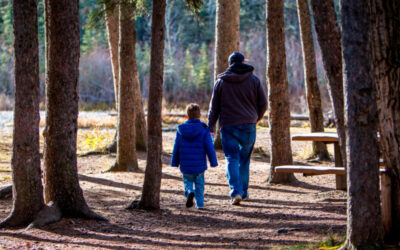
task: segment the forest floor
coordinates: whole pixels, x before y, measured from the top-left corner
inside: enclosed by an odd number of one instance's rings
[[[267,248],[282,249],[316,249],[333,244],[339,244],[345,234],[346,226],[346,194],[342,191],[335,190],[335,175],[304,177],[300,174],[296,174],[297,182],[292,185],[268,185],[266,181],[269,171],[269,139],[268,128],[259,128],[257,132],[257,143],[251,160],[249,198],[238,206],[230,206],[229,191],[225,174],[225,160],[221,151],[217,153],[220,166],[216,168],[209,168],[206,173],[205,210],[186,209],[181,174],[178,169],[169,167],[170,155],[175,135],[175,131],[163,132],[163,176],[161,190],[161,210],[152,212],[137,210],[129,211],[124,209],[133,199],[139,199],[144,176],[143,171],[139,173],[103,173],[115,160],[115,154],[78,157],[78,168],[81,186],[88,204],[98,213],[108,218],[110,222],[100,222],[77,219],[65,219],[40,229],[22,230],[0,230],[0,249],[18,248],[47,249],[69,249],[73,248],[120,249],[128,248],[141,249],[191,249],[200,248],[233,249]],[[79,130],[78,141],[79,153],[103,147],[113,139],[113,130],[96,127],[91,129]],[[10,160],[12,149],[12,130],[0,130],[0,187],[11,184]],[[311,142],[292,142],[292,148],[295,164],[316,164],[305,160],[311,151]],[[12,207],[12,199],[2,199],[0,203],[0,220],[8,215]],[[146,154],[139,151],[138,156],[141,170],[145,168]],[[291,134],[308,133],[309,128],[292,127]],[[333,162],[322,163],[333,166]],[[332,155],[333,149],[329,145],[329,150]]]

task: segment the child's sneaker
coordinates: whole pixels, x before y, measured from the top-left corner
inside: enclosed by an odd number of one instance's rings
[[[238,194],[231,198],[231,205],[240,205],[240,203],[242,200],[242,196]]]
[[[188,195],[186,203],[186,207],[188,208],[192,207],[194,203],[193,202],[193,201],[195,194],[192,192]]]

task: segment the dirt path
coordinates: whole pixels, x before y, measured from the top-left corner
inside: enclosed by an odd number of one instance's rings
[[[128,248],[151,249],[174,248],[220,248],[229,249],[238,248],[242,249],[253,248],[286,248],[294,245],[302,249],[326,238],[328,234],[344,235],[346,222],[345,195],[342,191],[335,191],[334,175],[307,177],[296,175],[299,182],[292,186],[282,185],[266,185],[265,180],[269,171],[268,158],[264,153],[253,154],[250,176],[251,180],[249,192],[250,200],[242,202],[241,206],[231,206],[228,197],[229,190],[226,179],[224,166],[225,161],[221,152],[218,153],[220,167],[210,169],[206,172],[205,209],[200,211],[194,208],[186,209],[180,170],[168,166],[174,133],[164,133],[164,163],[161,196],[162,209],[156,212],[128,211],[124,209],[133,199],[139,198],[143,179],[143,173],[100,173],[115,160],[114,156],[105,155],[79,158],[79,171],[82,189],[89,204],[97,212],[109,218],[110,222],[96,222],[77,219],[66,219],[41,229],[36,229],[26,232],[22,230],[0,230],[0,248],[24,248],[29,247],[34,249],[85,248],[99,248],[112,249]],[[303,159],[310,147],[309,143],[297,142],[292,145],[296,161],[305,163]],[[266,130],[259,130],[256,147],[267,150],[269,141]],[[0,200],[0,219],[6,218],[11,208],[11,200]],[[0,187],[9,184],[11,180],[3,177],[8,174],[0,171]],[[140,167],[145,167],[145,153],[139,153]],[[308,131],[299,129],[291,133]]]

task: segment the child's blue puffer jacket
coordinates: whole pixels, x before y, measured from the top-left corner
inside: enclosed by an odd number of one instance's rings
[[[204,172],[207,168],[207,155],[209,159],[211,167],[216,167],[218,164],[212,138],[209,129],[205,123],[203,123],[198,119],[188,119],[186,122],[178,126],[171,162],[171,166],[177,167],[180,166],[181,173],[188,174],[198,174]]]

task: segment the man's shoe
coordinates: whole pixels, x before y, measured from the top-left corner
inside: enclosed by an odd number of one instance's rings
[[[186,207],[188,208],[192,207],[194,203],[193,202],[193,201],[195,194],[192,192],[188,195],[186,203]]]
[[[247,195],[248,196],[244,196],[243,195],[242,200],[245,201],[249,200],[249,196]]]
[[[231,198],[231,205],[240,205],[240,203],[242,200],[242,199],[241,195],[235,195],[235,196]]]

